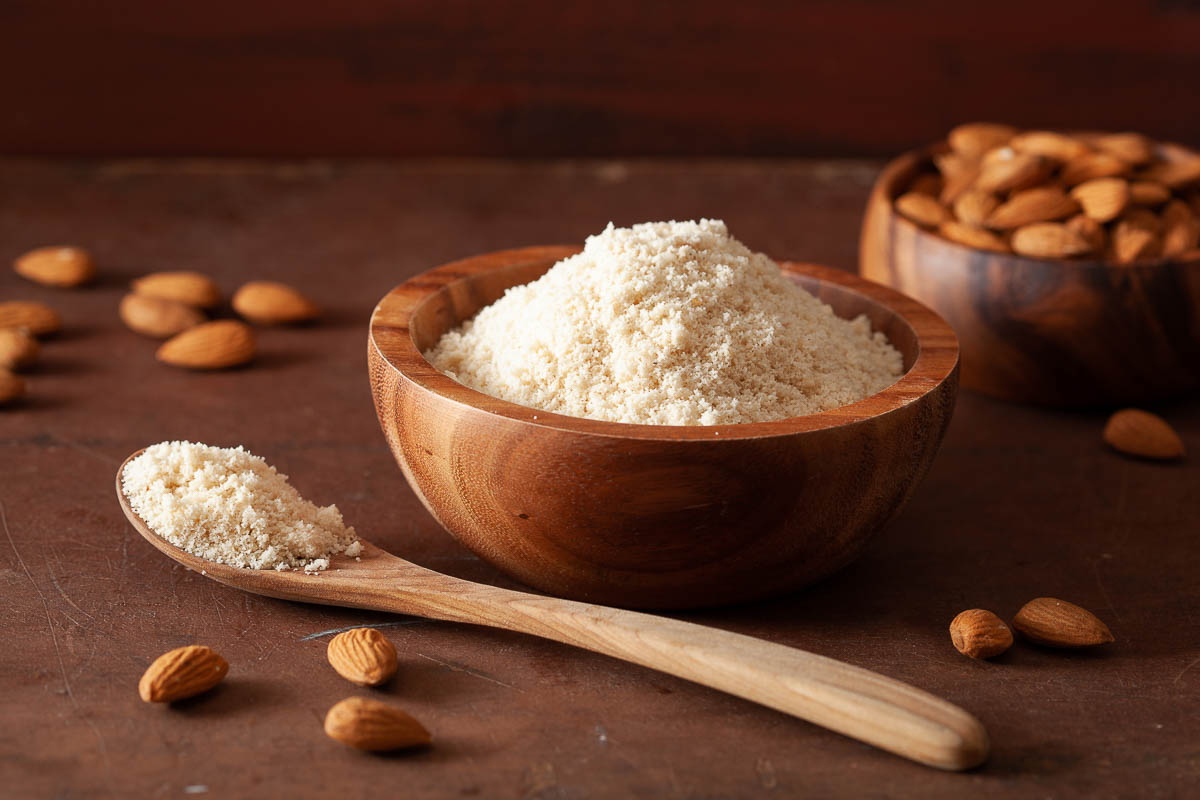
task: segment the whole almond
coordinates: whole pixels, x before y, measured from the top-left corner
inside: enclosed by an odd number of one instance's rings
[[[190,306],[206,309],[214,307],[220,303],[220,291],[212,279],[202,273],[191,271],[168,271],[149,274],[132,282],[131,287],[135,293],[151,296],[183,303]]]
[[[942,191],[943,185],[943,179],[938,175],[930,173],[924,173],[915,178],[909,188],[909,191],[930,195],[934,197],[938,197]]]
[[[1200,183],[1200,155],[1195,154],[1153,164],[1146,168],[1139,177],[1142,179],[1160,182],[1172,189],[1181,189],[1195,183]]]
[[[1086,239],[1074,230],[1060,223],[1044,222],[1021,227],[1014,231],[1010,240],[1010,245],[1014,251],[1022,255],[1039,258],[1066,258],[1090,252],[1091,247]]]
[[[1078,214],[1064,223],[1068,230],[1081,236],[1088,244],[1088,254],[1098,255],[1103,252],[1107,243],[1107,235],[1104,227],[1100,223],[1084,214]]]
[[[330,738],[357,749],[369,751],[386,751],[423,746],[431,744],[431,737],[427,729],[406,712],[372,699],[357,697],[351,697],[337,703],[328,712],[324,722],[324,730]]]
[[[950,212],[936,199],[925,194],[912,192],[908,192],[898,197],[895,202],[895,206],[898,212],[913,222],[923,227],[934,228],[944,221],[950,219]]]
[[[1164,184],[1154,181],[1136,180],[1129,183],[1130,202],[1137,205],[1154,206],[1161,205],[1171,198],[1170,189]]]
[[[996,147],[1004,145],[1018,132],[1013,126],[996,123],[978,122],[962,124],[952,129],[948,135],[948,143],[955,152],[971,157],[977,157]]]
[[[1130,202],[1130,190],[1128,182],[1121,178],[1109,177],[1089,180],[1079,184],[1072,189],[1071,196],[1079,203],[1085,215],[1099,222],[1103,223],[1114,219],[1122,213]]]
[[[252,329],[244,323],[233,320],[220,320],[201,324],[178,334],[161,345],[156,354],[157,359],[170,365],[199,370],[221,369],[240,365],[249,362],[254,357],[255,351],[254,335]]]
[[[153,338],[167,338],[201,324],[206,318],[202,312],[191,306],[175,301],[147,295],[133,293],[125,295],[119,306],[119,315],[123,322],[134,332]]]
[[[24,328],[36,336],[45,336],[58,332],[61,328],[61,320],[58,314],[50,307],[42,303],[31,301],[7,301],[0,303],[0,327],[11,327]]]
[[[1079,204],[1056,186],[1043,186],[1016,192],[1012,195],[1009,200],[997,207],[987,218],[986,223],[987,227],[1000,230],[1008,230],[1033,223],[1059,220],[1077,213],[1080,209]]]
[[[1113,229],[1110,244],[1110,257],[1117,264],[1126,265],[1142,260],[1154,258],[1160,250],[1160,240],[1158,234],[1145,225],[1131,219],[1121,219]]]
[[[81,248],[69,246],[53,246],[35,249],[24,254],[15,260],[14,268],[17,273],[30,280],[43,285],[67,288],[79,286],[91,280],[95,274],[94,263],[89,253]]]
[[[1076,185],[1095,178],[1122,176],[1127,174],[1130,170],[1130,165],[1126,162],[1109,153],[1103,152],[1091,152],[1078,157],[1066,163],[1063,167],[1060,176],[1064,183],[1070,186]]]
[[[26,388],[25,382],[21,377],[14,374],[6,369],[0,369],[0,405],[5,405],[24,395]]]
[[[983,191],[999,193],[1029,188],[1043,182],[1052,172],[1052,163],[1043,157],[1024,153],[1017,153],[1009,151],[1012,155],[1000,156],[985,160],[974,186]]]
[[[157,658],[143,674],[138,686],[140,698],[146,702],[170,702],[199,694],[216,686],[227,674],[228,664],[221,656],[208,647],[192,645],[171,650]]]
[[[397,653],[391,642],[379,631],[373,628],[356,628],[337,635],[330,642],[327,649],[327,660],[338,674],[350,681],[361,686],[374,686],[381,685],[394,675],[397,669]]]
[[[1096,147],[1109,153],[1132,165],[1140,165],[1152,160],[1155,155],[1155,148],[1152,142],[1145,136],[1137,133],[1128,132],[1099,135],[1093,140]]]
[[[938,229],[939,234],[948,239],[962,245],[976,249],[1003,253],[1011,251],[1004,240],[992,232],[953,220],[948,220],[940,225]]]
[[[235,294],[232,300],[233,307],[241,316],[255,323],[269,325],[297,323],[311,321],[320,315],[317,306],[295,289],[285,284],[271,281],[252,281],[242,286]]]
[[[33,364],[36,360],[40,349],[37,340],[26,328],[6,327],[0,329],[0,368],[10,370],[17,370],[25,368]]]
[[[1054,598],[1042,597],[1030,601],[1015,615],[1012,627],[1029,640],[1039,644],[1055,647],[1070,648],[1091,646],[1114,642],[1115,638],[1105,624],[1088,611],[1074,604]]]
[[[949,625],[953,645],[959,652],[972,658],[981,659],[993,658],[1005,652],[1013,642],[1013,635],[1008,626],[993,612],[982,609],[969,609],[958,614]]]
[[[988,217],[999,204],[999,200],[994,194],[976,189],[971,189],[960,194],[953,204],[953,211],[959,221],[968,225],[978,228],[983,226]]]
[[[1200,219],[1196,218],[1188,204],[1181,200],[1172,200],[1164,208],[1162,212],[1163,231],[1162,236],[1162,255],[1167,258],[1175,258],[1195,248],[1200,242]]]
[[[1112,448],[1124,454],[1155,460],[1173,460],[1183,458],[1186,452],[1181,438],[1166,421],[1157,415],[1139,409],[1125,409],[1112,414],[1103,430],[1103,439]]]
[[[1048,157],[1064,163],[1089,153],[1090,149],[1086,144],[1068,135],[1050,131],[1029,131],[1013,136],[1009,145],[1016,151]]]

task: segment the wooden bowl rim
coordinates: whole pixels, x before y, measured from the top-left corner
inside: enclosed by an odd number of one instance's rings
[[[409,329],[410,316],[429,298],[453,284],[486,272],[539,262],[550,265],[582,249],[576,245],[526,247],[483,254],[438,266],[414,277],[392,289],[373,309],[369,327],[369,344],[387,365],[412,384],[451,402],[525,424],[583,434],[638,439],[722,441],[796,434],[854,424],[899,410],[934,391],[956,373],[959,361],[958,339],[949,325],[933,310],[895,290],[844,271],[816,264],[783,261],[780,265],[786,273],[803,276],[850,290],[898,315],[915,333],[918,353],[912,367],[888,388],[855,403],[815,414],[765,422],[704,426],[679,426],[624,423],[569,416],[515,404],[465,386],[436,369],[417,348]],[[394,318],[385,323],[379,318],[384,305]]]
[[[974,248],[941,236],[937,232],[920,226],[896,211],[893,201],[897,195],[896,184],[903,172],[916,167],[947,147],[946,142],[942,141],[923,147],[905,152],[888,162],[881,171],[875,183],[876,190],[887,201],[889,218],[891,222],[914,230],[922,238],[931,239],[968,254],[984,253],[991,257],[1005,258],[1040,265],[1060,265],[1065,268],[1082,272],[1099,271],[1109,273],[1150,272],[1166,267],[1200,268],[1200,259],[1183,261],[1163,258],[1141,261],[1128,265],[1120,265],[1093,259],[1059,259],[1028,256],[1013,252],[998,253]],[[1161,145],[1191,149],[1171,142],[1160,142]],[[974,263],[970,258],[967,263]]]

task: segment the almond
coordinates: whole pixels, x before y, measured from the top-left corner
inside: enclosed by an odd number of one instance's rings
[[[954,213],[960,222],[977,228],[983,226],[986,220],[999,204],[999,199],[993,194],[976,189],[971,189],[960,194],[953,204]]]
[[[1149,459],[1170,460],[1184,458],[1185,448],[1180,437],[1164,419],[1152,413],[1136,409],[1125,409],[1115,413],[1109,418],[1103,433],[1103,440],[1114,449],[1122,453]]]
[[[1165,203],[1171,196],[1170,189],[1164,184],[1154,181],[1136,180],[1129,183],[1130,202],[1137,205],[1156,206]]]
[[[167,338],[200,324],[206,319],[202,311],[185,304],[152,296],[132,293],[123,298],[119,307],[119,315],[123,322],[134,332],[153,338]]]
[[[1052,170],[1051,162],[1040,156],[1009,151],[1010,155],[1001,154],[987,159],[986,157],[974,186],[983,191],[999,193],[1010,191],[1016,191],[1034,186],[1048,178]]]
[[[1065,224],[1068,229],[1082,237],[1088,243],[1088,254],[1100,254],[1104,251],[1107,241],[1107,235],[1105,229],[1100,223],[1084,214],[1080,214],[1068,220]]]
[[[228,368],[249,362],[254,357],[255,351],[254,335],[252,329],[244,323],[233,320],[219,320],[201,324],[178,334],[161,345],[156,354],[157,359],[170,365],[200,370]]]
[[[981,609],[971,609],[959,613],[950,624],[950,632],[953,645],[961,653],[975,659],[987,659],[1000,655],[1008,649],[1013,642],[1013,635],[1008,626],[993,612]]]
[[[1107,152],[1132,165],[1140,165],[1151,161],[1155,155],[1155,148],[1151,140],[1141,134],[1128,132],[1123,133],[1106,134],[1098,136],[1093,140],[1096,147]]]
[[[898,212],[913,222],[923,227],[934,228],[951,217],[949,211],[934,198],[922,193],[907,192],[896,199],[895,206]]]
[[[1087,610],[1068,602],[1054,598],[1042,597],[1030,601],[1015,615],[1012,626],[1026,638],[1036,643],[1054,647],[1072,648],[1098,645],[1116,641],[1107,626]]]
[[[330,738],[357,749],[369,751],[387,751],[428,745],[432,742],[429,732],[413,717],[401,710],[372,699],[357,697],[350,697],[334,705],[327,714],[323,728]]]
[[[1060,174],[1061,179],[1068,185],[1076,185],[1095,178],[1122,176],[1128,173],[1131,166],[1126,162],[1108,153],[1102,152],[1094,152],[1085,154],[1066,163]]]
[[[292,287],[282,283],[267,281],[252,281],[242,286],[235,294],[232,300],[233,308],[243,317],[253,322],[266,325],[286,324],[310,321],[320,315],[317,306]]]
[[[948,220],[940,225],[938,229],[939,234],[952,241],[976,249],[997,252],[1010,252],[1008,245],[1002,238],[989,231],[953,220]]]
[[[25,368],[31,365],[36,361],[40,349],[37,340],[26,328],[6,327],[0,329],[0,369],[17,370]]]
[[[5,405],[24,395],[26,388],[26,384],[22,378],[5,369],[0,369],[0,405]]]
[[[947,140],[953,151],[971,157],[977,157],[996,147],[1004,145],[1017,133],[1017,129],[1009,125],[995,123],[980,122],[959,125],[950,131]]]
[[[1160,162],[1149,166],[1139,177],[1143,179],[1160,182],[1172,189],[1179,189],[1200,181],[1200,155],[1190,155],[1171,160]]]
[[[1176,258],[1200,244],[1200,221],[1194,215],[1188,204],[1180,200],[1173,200],[1164,207],[1162,214],[1163,232],[1162,255],[1167,258]]]
[[[15,260],[14,268],[17,273],[30,280],[43,285],[67,288],[79,286],[91,280],[95,274],[94,263],[89,253],[81,248],[68,246],[53,246],[39,248],[26,253]]]
[[[1016,135],[1011,139],[1010,146],[1017,151],[1051,158],[1061,162],[1066,162],[1086,154],[1091,150],[1086,144],[1068,135],[1049,131],[1029,131]]]
[[[1110,247],[1110,259],[1121,266],[1155,257],[1159,250],[1159,236],[1154,230],[1131,219],[1121,219],[1112,231]]]
[[[1015,192],[1009,200],[996,208],[988,217],[986,223],[989,228],[1007,230],[1038,222],[1048,222],[1071,216],[1079,211],[1079,204],[1073,199],[1067,196],[1060,188],[1052,186],[1044,186]]]
[[[132,282],[132,288],[135,293],[151,296],[183,303],[190,306],[207,309],[214,307],[220,303],[221,296],[217,286],[209,277],[201,273],[192,271],[170,271],[153,273]]]
[[[330,642],[327,649],[327,660],[338,674],[350,681],[361,686],[374,686],[381,685],[394,675],[397,669],[397,655],[394,646],[379,630],[371,628],[356,628],[337,635]]]
[[[54,310],[42,303],[31,301],[8,301],[0,303],[0,327],[10,327],[25,328],[36,336],[44,336],[58,332],[61,328],[61,320],[58,314]]]
[[[1124,211],[1130,200],[1130,190],[1128,182],[1121,178],[1110,177],[1093,179],[1079,184],[1071,191],[1071,195],[1079,204],[1087,216],[1101,223],[1114,219]]]
[[[915,178],[909,188],[910,192],[928,194],[934,197],[938,197],[942,190],[943,186],[943,180],[940,176],[929,173],[924,173]]]
[[[1019,254],[1039,258],[1064,258],[1084,254],[1090,251],[1090,245],[1081,235],[1061,223],[1043,222],[1024,226],[1013,232],[1010,242],[1012,249]]]
[[[144,673],[139,683],[139,694],[144,702],[170,702],[199,694],[216,686],[227,674],[228,664],[222,657],[208,647],[192,645],[171,650],[157,658]]]

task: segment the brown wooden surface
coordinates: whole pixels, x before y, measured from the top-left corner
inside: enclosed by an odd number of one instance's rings
[[[116,4],[62,0],[7,0],[0,4],[0,154],[442,155],[890,155],[941,136],[955,123],[983,117],[1033,127],[1132,129],[1200,145],[1200,111],[1194,84],[1200,69],[1200,7],[1186,0],[1115,2],[1011,0],[1002,6],[934,0],[894,3],[871,0],[768,0],[606,3],[463,0],[270,0],[191,3],[126,0]]]
[[[1200,385],[1200,261],[1159,261],[1120,266],[1082,259],[1059,261],[977,250],[948,240],[913,223],[895,211],[893,203],[928,159],[927,150],[902,154],[884,168],[872,192],[864,219],[860,251],[861,271],[865,277],[894,287],[933,307],[955,327],[962,349],[962,385],[1000,398],[1057,406],[1115,406],[1166,400],[1194,392]]]
[[[207,786],[210,796],[376,797],[382,787],[420,797],[771,797],[776,796],[1185,797],[1200,779],[1200,491],[1200,405],[1161,408],[1194,452],[1187,462],[1169,467],[1119,458],[1099,443],[1104,415],[1048,412],[962,394],[942,450],[907,508],[847,570],[788,599],[684,617],[844,660],[928,689],[977,714],[991,733],[994,754],[981,770],[962,775],[940,774],[738,699],[609,659],[516,634],[265,599],[224,588],[165,559],[128,526],[113,496],[112,475],[126,454],[161,439],[187,437],[222,445],[242,443],[274,462],[313,500],[337,503],[365,537],[417,563],[461,577],[512,586],[447,536],[421,507],[391,457],[371,407],[364,353],[367,317],[376,300],[407,276],[456,257],[541,241],[577,241],[607,223],[708,214],[725,217],[735,235],[766,252],[853,268],[859,222],[876,164],[760,164],[249,163],[133,162],[46,164],[0,163],[0,238],[7,258],[41,243],[72,241],[92,248],[108,278],[96,288],[74,293],[42,289],[0,272],[0,296],[47,299],[62,309],[68,330],[46,346],[26,404],[0,413],[0,572],[4,587],[0,784],[15,797],[183,796],[187,786]],[[153,362],[155,343],[126,332],[115,312],[125,280],[160,267],[211,270],[227,292],[251,277],[291,280],[332,310],[316,328],[265,330],[258,365],[234,372],[196,375]],[[380,759],[351,752],[324,737],[320,719],[331,704],[354,692],[323,660],[330,629],[364,623],[380,625],[401,651],[401,675],[379,694],[416,714],[439,740],[429,752]],[[1007,617],[1039,594],[1062,597],[1096,611],[1119,639],[1103,652],[1071,654],[1018,645],[996,664],[976,664],[952,651],[946,626],[964,608],[982,605]],[[212,696],[177,708],[147,707],[136,696],[136,680],[155,655],[193,641],[215,646],[231,663],[230,677]]]
[[[958,386],[958,351],[954,334],[935,313],[892,290],[835,268],[785,262],[788,275],[848,320],[865,314],[903,355],[906,372],[895,384],[859,402],[804,417],[742,425],[696,426],[631,425],[568,417],[507,402],[470,389],[436,370],[422,355],[446,333],[515,286],[536,279],[557,261],[578,250],[558,246],[514,249],[458,260],[416,276],[384,296],[371,317],[368,359],[376,410],[394,455],[428,510],[474,552],[521,581],[552,594],[605,604],[650,608],[696,608],[754,600],[797,589],[845,565],[899,511],[925,475],[948,426]]]

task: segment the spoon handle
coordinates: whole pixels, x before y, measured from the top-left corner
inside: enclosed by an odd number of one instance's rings
[[[528,594],[477,584],[424,570],[424,581],[408,576],[397,587],[390,610],[517,631],[587,649],[686,679],[784,712],[924,764],[948,770],[964,770],[980,764],[988,755],[989,741],[983,725],[965,710],[905,683],[822,656],[743,635],[653,615]]]

